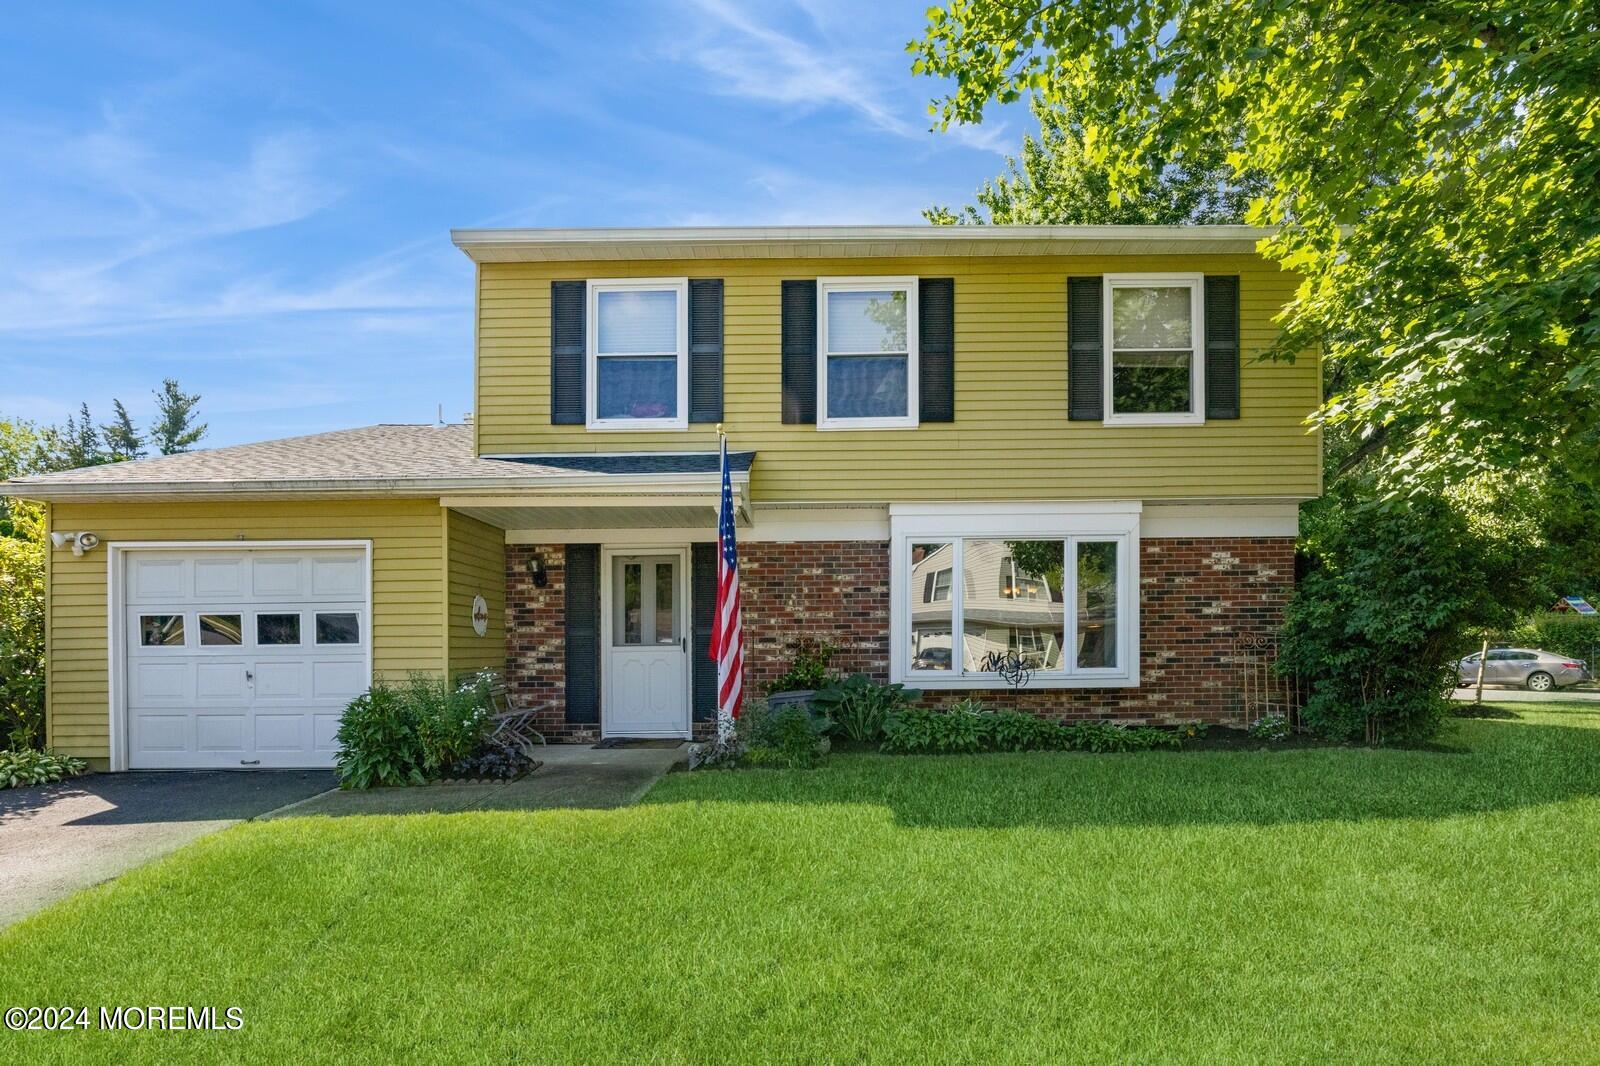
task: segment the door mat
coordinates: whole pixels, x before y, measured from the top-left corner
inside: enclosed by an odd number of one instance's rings
[[[669,749],[679,747],[685,742],[680,739],[663,738],[626,738],[614,737],[604,739],[594,744],[593,749]]]

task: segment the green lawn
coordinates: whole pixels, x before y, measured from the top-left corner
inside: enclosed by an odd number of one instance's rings
[[[0,1034],[0,1059],[154,1061],[508,1060],[575,1061],[1327,1061],[1595,1061],[1600,1058],[1600,706],[1515,704],[1506,718],[1462,721],[1435,751],[1329,750],[916,758],[836,756],[821,771],[673,774],[632,810],[285,821],[236,827],[0,934],[0,1004],[237,1004],[246,1016],[242,1033]]]

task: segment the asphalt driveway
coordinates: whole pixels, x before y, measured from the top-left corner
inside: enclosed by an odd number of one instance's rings
[[[200,836],[320,793],[336,785],[335,775],[329,770],[253,771],[140,772],[92,775],[54,785],[0,791],[0,927],[11,923],[55,901],[174,850]]]

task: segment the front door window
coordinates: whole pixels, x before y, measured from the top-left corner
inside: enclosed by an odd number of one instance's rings
[[[613,647],[632,647],[671,645],[678,643],[680,625],[677,608],[678,568],[676,558],[616,558],[613,564]]]

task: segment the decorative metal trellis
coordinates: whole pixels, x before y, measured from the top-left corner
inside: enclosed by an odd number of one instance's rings
[[[1271,635],[1253,634],[1239,637],[1235,642],[1235,653],[1243,721],[1246,728],[1268,715],[1283,715],[1293,732],[1302,731],[1300,711],[1308,694],[1307,687],[1297,675],[1281,675],[1275,668],[1278,655],[1277,638]]]

